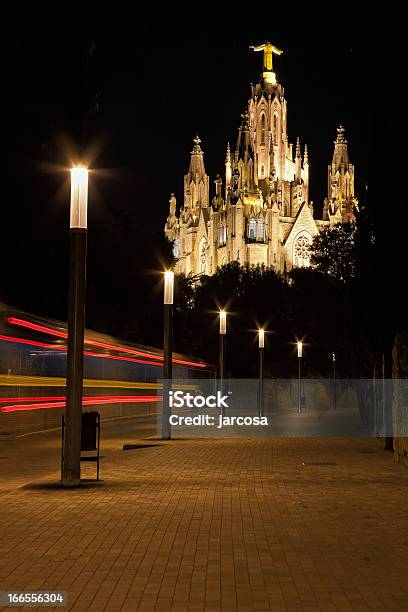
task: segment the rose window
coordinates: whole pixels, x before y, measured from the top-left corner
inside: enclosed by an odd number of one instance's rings
[[[296,240],[294,248],[296,265],[301,266],[308,266],[310,259],[310,240],[305,236],[301,236]]]

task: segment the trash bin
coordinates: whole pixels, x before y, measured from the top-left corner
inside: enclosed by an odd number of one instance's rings
[[[82,414],[81,442],[81,451],[86,451],[97,450],[97,426],[99,417],[99,413],[95,411],[87,412]]]

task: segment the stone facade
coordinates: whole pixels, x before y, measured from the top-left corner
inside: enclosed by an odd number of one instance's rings
[[[178,214],[175,194],[171,194],[169,212],[165,226],[165,235],[173,245],[176,272],[196,275],[203,274],[212,275],[219,266],[234,261],[247,265],[265,264],[281,272],[309,265],[308,245],[323,226],[354,220],[353,210],[357,203],[354,196],[354,167],[349,161],[344,129],[338,127],[332,162],[328,167],[328,193],[324,203],[322,220],[313,219],[313,204],[309,199],[309,164],[307,144],[302,151],[298,137],[293,156],[293,145],[288,142],[287,121],[288,110],[283,87],[276,79],[276,74],[272,71],[271,50],[268,56],[264,50],[264,69],[259,84],[251,86],[251,96],[242,117],[235,149],[232,154],[228,143],[226,151],[224,188],[220,174],[215,179],[215,196],[210,200],[209,178],[206,173],[200,137],[195,138],[188,172],[184,178],[184,202]],[[267,43],[254,50],[273,48],[274,53],[280,50]]]

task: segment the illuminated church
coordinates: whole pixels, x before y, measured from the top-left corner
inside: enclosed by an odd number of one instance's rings
[[[263,264],[282,272],[309,265],[309,246],[321,228],[354,219],[354,210],[357,204],[354,194],[354,168],[350,161],[343,127],[338,127],[332,161],[328,168],[328,192],[323,209],[323,219],[314,219],[313,204],[309,199],[309,162],[307,145],[302,149],[298,138],[294,149],[288,138],[288,111],[283,86],[278,82],[272,65],[273,55],[279,55],[283,52],[269,42],[251,49],[263,52],[263,70],[259,84],[251,86],[251,95],[240,125],[236,145],[233,152],[227,144],[225,166],[225,181],[218,175],[215,180],[215,195],[210,200],[210,180],[205,169],[204,156],[199,137],[195,138],[188,172],[184,177],[184,202],[178,213],[175,194],[171,194],[169,213],[165,227],[165,235],[172,244],[175,261],[175,273],[212,275],[219,266],[235,261],[245,265]]]

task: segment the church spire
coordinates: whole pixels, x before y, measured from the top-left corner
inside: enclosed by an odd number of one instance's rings
[[[305,144],[304,153],[304,165],[308,165],[308,149],[307,144]]]
[[[239,129],[239,134],[237,142],[236,151],[236,163],[241,159],[245,161],[253,155],[250,133],[249,122],[249,116],[246,111],[241,114],[242,120],[241,125]]]
[[[337,136],[334,142],[334,150],[332,159],[332,163],[328,166],[328,199],[327,214],[330,215],[338,214],[343,222],[353,220],[354,218],[354,166],[350,162],[347,147],[348,143],[345,137],[345,129],[340,125],[337,129]]]
[[[232,174],[231,157],[230,145],[228,141],[227,145],[226,158],[225,162],[226,172],[226,197],[228,192],[228,188],[230,187]]]
[[[194,145],[191,154],[189,169],[188,173],[184,176],[184,188],[185,202],[190,203],[191,209],[194,210],[201,207],[208,207],[209,201],[209,178],[205,170],[203,152],[200,145],[201,141],[198,135],[194,139]]]
[[[205,174],[205,170],[203,156],[203,152],[200,145],[201,140],[197,134],[194,140],[194,144],[193,149],[191,152],[191,158],[189,172],[192,176],[197,174],[201,177]]]
[[[308,152],[308,148],[306,143],[304,148],[303,169],[303,178],[304,186],[305,200],[308,201],[309,191],[309,171]]]
[[[241,114],[242,122],[240,128],[235,153],[235,168],[238,168],[240,179],[240,188],[246,190],[251,190],[255,187],[254,182],[254,155],[249,124],[249,116],[247,111]]]
[[[301,174],[302,160],[301,155],[300,140],[298,136],[296,143],[295,164],[295,179],[297,183],[301,183]]]
[[[298,136],[297,138],[296,145],[296,155],[295,153],[296,158],[301,158],[300,140]]]
[[[230,144],[228,141],[227,145],[226,158],[226,163],[231,162],[231,155],[230,148]]]
[[[347,146],[348,142],[345,138],[345,130],[341,124],[337,129],[337,137],[334,143],[335,146],[333,155],[332,164],[335,170],[340,168],[341,164],[344,164],[346,167],[349,163],[349,160]]]

